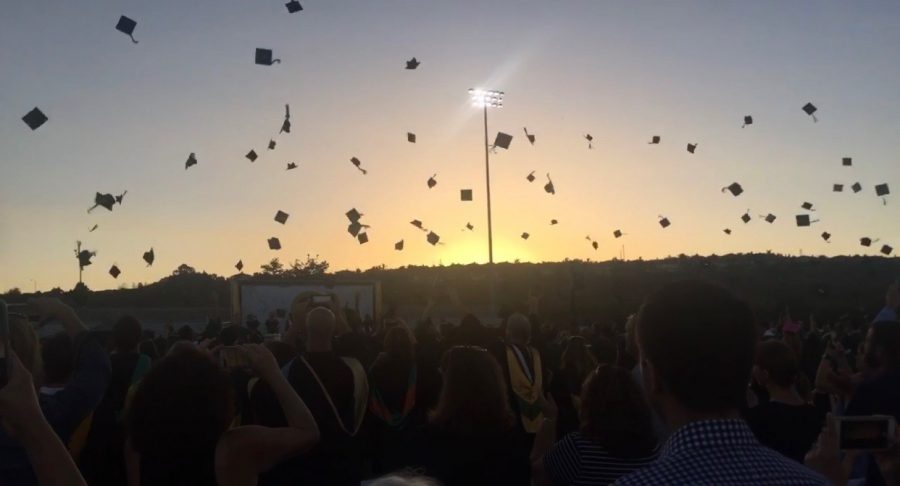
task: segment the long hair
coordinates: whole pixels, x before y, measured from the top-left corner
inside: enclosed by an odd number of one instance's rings
[[[498,363],[485,349],[471,346],[455,346],[444,353],[442,366],[443,376],[443,384],[438,405],[429,415],[429,423],[463,434],[469,434],[478,432],[505,431],[512,427],[514,419],[507,397],[507,387]]]
[[[582,383],[590,372],[597,366],[597,362],[591,354],[586,340],[580,336],[573,336],[567,340],[566,345],[561,357],[561,369],[569,372],[576,379],[578,383]]]
[[[601,365],[589,375],[582,387],[580,416],[582,425],[581,430],[584,435],[597,442],[611,454],[620,457],[639,457],[649,455],[658,443],[653,429],[651,410],[643,394],[628,371],[612,365]]]

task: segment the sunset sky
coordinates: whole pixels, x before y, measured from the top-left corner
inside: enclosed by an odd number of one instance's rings
[[[895,1],[622,2],[562,0],[300,0],[305,10],[291,16],[280,0],[84,0],[3,0],[0,9],[0,288],[71,288],[77,280],[75,240],[98,253],[83,277],[90,288],[101,289],[158,280],[182,263],[227,276],[240,258],[251,273],[275,255],[285,261],[317,254],[337,269],[487,262],[482,111],[470,105],[466,90],[472,86],[504,90],[506,106],[489,114],[490,137],[503,130],[515,137],[509,150],[498,150],[491,158],[495,261],[554,261],[570,258],[608,260],[624,250],[627,259],[673,255],[771,251],[794,254],[877,254],[883,242],[900,249],[900,5]],[[347,233],[346,211],[354,207],[363,213],[370,241],[362,246]],[[116,194],[128,189],[123,205],[87,213],[96,191]],[[793,220],[804,200],[814,203],[819,223],[798,229]],[[33,133],[20,118],[37,105],[50,121]],[[281,63],[266,67],[253,64],[255,47],[273,48]],[[137,20],[136,44],[114,28],[121,14]],[[432,247],[409,222],[417,218],[446,244]],[[291,106],[293,133],[278,135],[286,102]],[[873,187],[887,182],[894,192],[884,206]],[[809,101],[819,107],[817,124],[800,109]],[[720,190],[735,181],[746,191],[737,198]],[[157,261],[148,268],[140,255],[153,246]],[[279,209],[291,214],[284,227],[272,220]],[[459,202],[462,188],[474,189],[474,202]],[[368,175],[361,175],[348,160],[359,156]],[[557,195],[544,193],[547,172],[553,179]],[[269,251],[266,240],[276,235],[283,250]],[[861,236],[881,239],[869,249],[859,246]],[[186,171],[183,164],[192,151],[200,163]],[[413,55],[422,62],[417,71],[403,69]],[[114,262],[124,272],[116,280],[106,272]],[[772,212],[779,217],[771,226],[756,216]],[[262,156],[253,164],[243,157],[252,148]],[[745,226],[739,218],[748,208],[755,219]],[[755,124],[741,129],[743,115],[753,115]],[[657,223],[661,214],[673,222],[665,231]],[[425,181],[435,173],[438,185],[429,191]],[[834,182],[848,186],[844,193],[831,193]],[[700,144],[693,156],[684,149],[688,142]],[[830,245],[819,237],[823,230],[834,234]],[[522,127],[538,137],[530,147]],[[858,195],[848,190],[858,180],[864,187]],[[416,145],[405,141],[408,130],[417,134]],[[853,157],[853,168],[840,166],[845,156]],[[278,141],[275,151],[265,150],[270,137]],[[400,238],[406,241],[402,253],[392,249]],[[585,133],[594,135],[593,150],[587,148]],[[663,137],[660,145],[647,144],[654,134]],[[530,185],[524,177],[533,170],[538,179]],[[617,241],[611,233],[618,228],[627,234]],[[595,252],[586,235],[600,242]]]

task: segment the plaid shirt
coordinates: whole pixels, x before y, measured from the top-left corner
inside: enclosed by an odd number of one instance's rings
[[[684,426],[674,433],[666,443],[658,460],[653,465],[617,480],[616,485],[658,485],[663,484],[696,485],[821,485],[829,484],[821,475],[759,444],[744,420],[732,419],[728,420],[710,420],[694,422]]]

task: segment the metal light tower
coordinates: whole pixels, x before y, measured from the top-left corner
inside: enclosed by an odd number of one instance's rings
[[[490,185],[490,173],[489,158],[490,148],[488,136],[488,120],[487,115],[489,107],[496,108],[500,108],[504,105],[502,101],[504,95],[503,91],[488,90],[477,88],[471,88],[468,90],[473,106],[483,108],[484,118],[484,137],[485,159],[486,181],[487,212],[488,224],[488,239],[489,263],[493,265],[492,226],[491,200]]]

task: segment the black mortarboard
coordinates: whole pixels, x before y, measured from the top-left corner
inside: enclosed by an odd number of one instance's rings
[[[466,227],[466,229],[471,231],[474,230],[474,226],[469,222],[467,222]]]
[[[592,246],[596,251],[599,247],[599,243],[597,241],[593,241],[592,244]]]
[[[661,137],[657,135],[653,135],[649,144],[659,144],[661,140]]]
[[[364,244],[368,242],[369,240],[367,235],[365,232],[361,232],[357,235],[357,239],[359,242],[359,244]]]
[[[109,270],[109,274],[114,278],[117,278],[121,273],[120,269],[116,265],[112,265]]]
[[[127,193],[127,191],[126,189],[123,193],[116,196],[115,197],[116,204],[117,203],[121,205],[123,202],[124,198]]]
[[[527,240],[530,236],[529,233],[525,232],[524,231],[521,235],[521,237],[523,240]]]
[[[745,224],[750,222],[752,218],[749,213],[749,211],[741,216],[741,219]]]
[[[352,236],[357,237],[363,228],[363,225],[357,221],[353,221],[349,226],[348,224],[348,231]]]
[[[275,221],[284,225],[289,217],[289,214],[284,212],[280,210],[278,210],[274,218]]]
[[[276,237],[272,237],[267,240],[268,245],[271,250],[279,250],[281,249],[281,245],[279,239]]]
[[[246,155],[245,157],[251,161],[251,162],[255,162],[255,161],[258,157],[255,151],[254,150],[250,150]]]
[[[817,119],[814,114],[817,110],[817,109],[812,103],[808,103],[802,107],[803,110],[806,114],[811,116],[813,118],[814,122],[817,122]]]
[[[80,268],[91,265],[91,258],[97,253],[89,250],[82,250],[76,253],[76,256],[79,262]]]
[[[415,70],[420,64],[420,62],[414,57],[412,58],[406,62],[406,69],[411,70]]]
[[[827,242],[829,242],[831,235],[831,234],[827,232],[823,232],[821,235],[822,239],[826,241]]]
[[[190,154],[185,164],[185,170],[186,170],[190,167],[197,164],[198,163],[196,158],[195,153],[190,153]]]
[[[730,235],[732,234],[732,230],[728,228],[725,228],[723,231],[725,234]]]
[[[687,145],[687,150],[688,152],[693,154],[694,153],[697,146],[697,144],[695,143],[690,143],[688,144]]]
[[[748,125],[749,125],[753,124],[753,120],[752,116],[748,115],[746,116],[744,116],[744,122],[742,126],[742,128]]]
[[[858,181],[851,186],[851,188],[855,194],[861,191],[862,189],[862,187],[860,183]]]
[[[585,134],[584,137],[589,143],[588,148],[591,149],[592,149],[592,143],[593,139],[592,135],[588,133],[589,134]]]
[[[285,117],[281,129],[279,133],[290,133],[291,128],[289,104],[285,104]]]
[[[292,162],[290,163],[288,163],[287,166],[286,170],[290,170],[295,169],[297,168],[297,164]]]
[[[533,182],[536,178],[534,175],[534,171],[531,171],[526,177],[526,178],[529,182]]]
[[[117,30],[129,36],[134,44],[138,43],[138,41],[134,39],[133,34],[135,27],[136,29],[137,22],[125,16],[121,16],[116,26],[116,30]]]
[[[810,224],[819,221],[817,220],[811,220],[809,215],[796,215],[796,223],[798,227],[805,227],[810,226]]]
[[[394,244],[394,246],[395,250],[400,251],[402,251],[404,247],[404,240],[401,240]]]
[[[512,140],[512,136],[508,134],[502,132],[498,132],[496,136],[495,141],[492,147],[499,147],[504,149],[508,149],[510,144]]]
[[[435,174],[427,180],[427,185],[429,189],[430,189],[437,185],[437,182],[435,178],[436,176],[436,174]]]
[[[550,224],[551,225],[556,225],[558,224],[558,220],[556,219],[551,219]]]
[[[352,222],[358,222],[362,215],[356,208],[352,208],[352,209],[346,212],[345,214],[348,219]]]
[[[526,137],[532,146],[535,142],[535,135],[528,132],[527,127],[523,127]]]
[[[662,228],[667,228],[671,224],[668,218],[660,216],[660,220],[659,223]]]
[[[407,135],[407,141],[410,143],[416,143],[416,134],[411,132],[408,132]]]
[[[365,175],[366,173],[367,175],[367,171],[361,167],[361,161],[356,157],[352,157],[350,160],[353,165],[360,171]]]
[[[734,195],[732,196],[738,196],[743,192],[743,188],[742,187],[739,183],[735,182],[730,185],[722,189],[722,192],[729,191]]]
[[[440,236],[433,232],[429,232],[427,236],[427,240],[429,244],[436,245],[440,240]]]
[[[95,205],[88,209],[89,214],[96,206],[101,206],[105,208],[110,211],[112,211],[113,206],[115,203],[115,197],[111,194],[103,194],[98,192],[95,195],[94,204]]]
[[[872,238],[866,237],[862,237],[864,238],[860,238],[860,244],[865,247],[870,247],[873,242]]]
[[[286,9],[287,7],[288,12],[292,14],[303,10],[303,9],[300,3],[296,0],[291,0],[285,4]]]
[[[883,245],[880,250],[882,254],[886,255],[890,255],[892,253],[893,249],[891,246],[887,245]]]
[[[889,187],[887,183],[883,183],[875,186],[876,194],[878,196],[885,196],[889,194],[890,194],[890,192]]]
[[[425,231],[425,229],[423,225],[423,222],[419,220],[413,220],[409,223],[421,230]]]
[[[613,232],[614,238],[619,238],[624,234],[620,231],[622,230],[616,230]]]
[[[89,232],[93,232],[97,229],[99,225],[97,224],[94,225],[94,226],[89,229]]]
[[[843,192],[843,188],[844,188],[843,184],[833,184],[833,192]]]
[[[460,191],[460,195],[461,201],[472,201],[473,199],[473,191],[470,189],[463,189]]]
[[[279,59],[273,59],[273,54],[272,50],[268,49],[261,48],[257,48],[255,52],[255,63],[259,65],[266,65],[268,66],[274,63],[279,63],[282,61]]]
[[[802,209],[810,211],[814,211],[813,206],[813,204],[809,202],[804,202],[801,206]]]
[[[235,265],[235,267],[239,272],[242,271],[242,270],[244,266],[241,259]]]
[[[268,150],[273,150],[276,146],[276,142],[272,139],[270,139],[270,141],[268,144]]]
[[[36,107],[21,118],[32,130],[35,130],[44,124],[48,120],[47,116],[38,108]]]
[[[852,166],[852,158],[850,157],[843,157],[842,160],[842,165],[845,166]]]
[[[553,183],[549,175],[550,174],[547,174],[548,182],[544,187],[545,192],[555,195],[555,188]]]
[[[772,223],[778,218],[774,215],[775,214],[769,213],[764,218],[765,221],[771,224]]]
[[[152,265],[155,259],[155,254],[153,249],[151,246],[151,249],[143,253],[143,260],[150,266]]]

